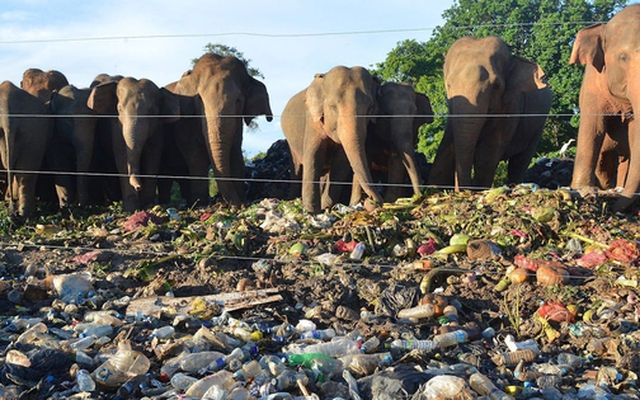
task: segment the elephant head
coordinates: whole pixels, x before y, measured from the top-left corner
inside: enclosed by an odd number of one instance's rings
[[[63,87],[69,84],[66,77],[60,72],[55,70],[51,70],[46,72],[36,68],[31,68],[26,70],[23,74],[22,80],[20,84],[21,88],[39,99],[44,103],[48,103],[50,100],[53,92],[59,90]]]
[[[331,181],[338,182],[348,179],[350,166],[359,185],[376,201],[381,202],[381,198],[371,185],[371,176],[365,151],[368,124],[377,111],[378,93],[380,85],[365,68],[337,66],[326,73],[316,75],[309,87],[292,98],[283,111],[282,122],[283,130],[292,151],[294,162],[302,165],[302,198],[305,208],[313,213],[330,205],[338,197],[339,189],[334,191]],[[330,168],[329,178],[325,184],[324,192],[329,194],[320,201],[320,176],[326,172]]]
[[[244,199],[244,160],[242,154],[242,143],[243,121],[248,125],[256,116],[265,115],[268,122],[273,119],[266,86],[249,75],[243,62],[232,56],[223,57],[212,53],[207,53],[200,58],[192,70],[186,72],[176,84],[174,90],[176,94],[195,97],[196,114],[204,116],[200,125],[205,148],[212,166],[220,194],[230,203],[238,206]],[[195,154],[182,154],[188,159]]]
[[[498,162],[502,159],[509,160],[510,180],[517,181],[523,175],[539,141],[547,114],[551,106],[551,92],[544,78],[544,74],[538,65],[511,54],[509,47],[498,36],[479,39],[467,37],[458,40],[453,44],[445,57],[444,70],[449,111],[445,134],[439,148],[429,179],[431,184],[450,185],[455,182],[456,188],[474,186],[491,187]],[[520,114],[535,114],[537,118],[526,116]],[[510,114],[521,115],[517,117],[503,117]],[[526,126],[531,124],[536,129],[531,129]],[[527,128],[522,130],[518,126]]]
[[[416,93],[410,85],[388,82],[380,87],[379,110],[380,117],[375,119],[375,123],[370,124],[367,140],[367,153],[372,163],[388,171],[388,175],[385,179],[390,186],[386,188],[385,201],[393,202],[401,195],[400,186],[406,179],[405,169],[409,176],[415,196],[420,193],[421,178],[416,157],[415,147],[417,142],[419,128],[424,124],[433,122],[433,112],[429,100],[424,94]],[[359,194],[359,190],[354,186],[354,193]],[[353,203],[357,198],[352,198]]]
[[[164,88],[158,88],[152,81],[145,79],[138,80],[130,77],[116,81],[110,81],[98,85],[93,88],[87,102],[89,108],[101,114],[117,115],[120,128],[119,132],[114,132],[112,137],[117,166],[120,173],[129,177],[121,182],[125,207],[128,212],[138,208],[137,195],[141,191],[140,203],[148,203],[152,201],[155,193],[155,179],[150,178],[144,182],[140,179],[141,174],[157,174],[162,148],[162,137],[159,124],[173,122],[179,118],[179,102],[173,94]]]
[[[596,186],[596,175],[602,175],[602,171],[598,171],[598,158],[607,150],[602,147],[608,147],[606,136],[618,143],[628,143],[629,165],[623,191],[613,207],[615,211],[622,211],[635,201],[637,191],[640,187],[640,141],[636,139],[640,133],[640,127],[633,117],[634,110],[640,108],[640,80],[636,79],[640,71],[640,55],[638,51],[640,40],[640,5],[636,4],[625,7],[605,24],[598,24],[585,28],[578,32],[573,48],[570,63],[586,65],[581,90],[579,103],[581,115],[573,177],[571,187],[582,190]]]

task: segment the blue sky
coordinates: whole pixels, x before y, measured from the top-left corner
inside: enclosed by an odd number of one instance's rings
[[[442,24],[441,13],[453,5],[453,0],[337,1],[286,0],[270,1],[246,0],[227,1],[151,0],[140,1],[120,0],[101,1],[87,0],[1,0],[0,8],[0,81],[9,80],[18,85],[22,74],[27,68],[56,69],[64,73],[72,84],[85,88],[98,73],[118,74],[149,79],[162,86],[178,79],[190,66],[190,60],[201,55],[206,43],[221,43],[237,48],[263,73],[275,118],[270,124],[262,117],[258,119],[259,131],[245,132],[243,148],[248,156],[267,150],[271,143],[282,138],[279,116],[290,97],[308,85],[316,73],[325,72],[337,65],[369,67],[385,59],[387,53],[404,39],[428,40],[434,27]],[[369,33],[312,36],[308,34],[339,33],[343,32],[365,32]]]

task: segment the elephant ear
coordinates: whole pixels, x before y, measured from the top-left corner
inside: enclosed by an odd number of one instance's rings
[[[324,123],[324,82],[325,74],[316,74],[313,81],[306,91],[305,98],[305,103],[313,121],[316,122]]]
[[[273,121],[273,114],[270,107],[269,97],[266,86],[261,82],[255,79],[251,78],[251,82],[247,91],[243,111],[245,124],[249,125],[254,117],[260,115],[265,115],[268,122]]]
[[[164,123],[170,123],[174,122],[178,120],[180,115],[180,102],[177,96],[165,88],[161,88],[160,90],[162,97],[162,102],[160,110],[160,114],[165,117],[160,120]]]
[[[418,117],[414,118],[414,127],[416,131],[420,126],[424,124],[428,124],[433,122],[433,111],[429,100],[427,96],[421,93],[416,92],[416,96],[415,101],[416,104]]]
[[[544,73],[538,64],[517,56],[513,56],[513,61],[509,76],[507,81],[503,98],[503,104],[507,112],[512,111],[517,111],[522,94],[527,92],[536,91],[547,87],[546,80]]]
[[[87,106],[92,110],[100,114],[109,114],[107,115],[117,114],[117,100],[116,91],[118,83],[116,82],[106,82],[96,86],[92,89],[87,101]]]
[[[588,65],[589,64],[593,66],[600,72],[602,72],[605,63],[604,58],[603,37],[605,25],[601,23],[599,24],[595,24],[581,30],[577,33],[569,63],[572,64]]]

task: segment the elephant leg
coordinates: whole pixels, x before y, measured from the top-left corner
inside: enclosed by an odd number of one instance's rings
[[[302,166],[301,160],[294,158],[294,154],[292,152],[290,162],[290,179],[288,199],[293,199],[299,197],[301,194]]]
[[[406,192],[406,175],[405,171],[415,167],[415,162],[412,160],[407,161],[402,155],[395,152],[389,155],[388,163],[387,186],[385,192],[385,202],[391,203],[396,201],[399,197],[403,197]],[[414,183],[412,180],[412,186],[414,186],[414,194],[419,194],[419,181]]]
[[[135,190],[129,183],[129,173],[127,165],[127,158],[125,142],[120,131],[114,131],[111,135],[114,154],[115,165],[119,176],[120,187],[122,192],[123,208],[126,212],[133,212],[139,209],[138,193]]]
[[[329,208],[335,204],[344,202],[343,193],[346,193],[345,187],[348,183],[350,169],[348,160],[344,151],[341,146],[336,146],[331,152],[329,157],[331,161],[329,172],[322,191],[321,208],[324,209]]]
[[[231,150],[230,158],[231,166],[231,176],[234,180],[232,182],[237,197],[239,198],[240,202],[244,202],[246,197],[245,172],[245,167],[244,158],[242,152],[242,135],[237,135],[234,140]]]
[[[36,206],[35,196],[37,175],[33,174],[17,174],[16,179],[17,199],[18,203],[17,208],[18,215],[26,218],[30,216],[35,212]],[[26,168],[30,170],[34,168]]]
[[[318,213],[321,211],[320,192],[320,185],[319,180],[325,164],[326,150],[326,145],[317,137],[312,133],[305,135],[305,142],[303,158],[302,200],[304,208],[308,211],[314,213]]]
[[[446,130],[445,133],[440,143],[432,166],[429,172],[428,184],[446,188],[450,188],[454,186],[455,164],[455,156],[453,134]]]
[[[617,170],[618,158],[614,151],[605,151],[600,153],[597,163],[595,173],[598,184],[600,188],[605,189],[613,187],[613,184],[615,180],[615,171]]]
[[[157,184],[158,181],[157,176],[160,167],[163,143],[163,137],[159,134],[154,134],[149,137],[145,146],[141,161],[143,174],[148,175],[143,178],[143,184],[139,197],[141,206],[146,206],[155,203]]]
[[[512,119],[494,118],[483,128],[474,156],[474,185],[483,188],[487,188],[492,187],[497,167],[501,159],[506,152],[506,148],[510,142],[517,125],[516,119]]]

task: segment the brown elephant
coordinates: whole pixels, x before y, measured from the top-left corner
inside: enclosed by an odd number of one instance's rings
[[[118,116],[119,124],[112,131],[111,137],[116,167],[122,176],[120,180],[124,209],[130,212],[155,202],[156,190],[156,180],[160,165],[163,142],[163,128],[161,124],[176,121],[180,112],[178,99],[170,92],[163,88],[158,88],[151,80],[126,77],[117,81],[111,80],[93,87],[87,101],[88,107],[100,114]]]
[[[21,88],[39,99],[44,103],[48,103],[53,92],[59,90],[63,87],[69,84],[69,83],[65,75],[58,71],[52,70],[45,72],[36,68],[31,68],[26,70],[23,74],[22,80],[20,84]]]
[[[456,40],[445,56],[444,71],[449,111],[445,133],[430,173],[429,184],[455,186],[457,190],[466,187],[491,187],[499,160],[508,160],[508,183],[521,182],[538,144],[552,101],[552,93],[546,82],[542,69],[536,64],[512,54],[506,43],[498,37],[492,36],[479,39],[467,37]]]
[[[422,179],[415,151],[420,126],[433,122],[433,113],[429,99],[423,94],[415,92],[410,85],[389,82],[381,85],[379,99],[379,116],[369,124],[366,145],[366,151],[372,167],[388,172],[383,180],[387,185],[385,192],[385,201],[392,202],[401,197],[402,189],[408,175],[414,195],[419,195]],[[354,183],[351,202],[356,203],[360,201],[360,186]]]
[[[189,110],[182,112],[183,117],[170,128],[177,147],[187,163],[189,175],[197,178],[190,181],[190,203],[198,202],[206,205],[209,199],[208,176],[209,166],[212,165],[219,192],[225,200],[234,205],[242,204],[245,197],[244,180],[245,176],[244,159],[242,154],[243,120],[248,126],[254,118],[260,115],[265,115],[268,122],[273,119],[266,85],[250,76],[244,63],[234,56],[223,57],[212,53],[207,53],[200,58],[191,71],[187,71],[178,82],[166,86],[179,96],[181,105]]]
[[[326,73],[316,75],[309,87],[293,96],[286,105],[281,118],[282,129],[291,150],[292,162],[292,179],[302,181],[302,199],[305,209],[316,213],[332,205],[335,199],[340,198],[341,184],[348,180],[351,168],[362,189],[374,200],[381,203],[382,199],[372,186],[371,174],[366,155],[365,146],[367,135],[367,125],[377,110],[378,95],[380,84],[365,68],[337,66]],[[320,193],[320,178],[328,172],[328,178],[324,183],[323,194]]]
[[[579,106],[581,115],[577,141],[577,146],[571,187],[584,191],[594,190],[599,186],[604,189],[610,186],[616,169],[610,163],[602,163],[601,155],[614,144],[615,151],[614,156],[622,156],[621,168],[617,173],[617,184],[624,184],[624,189],[613,207],[614,211],[622,211],[632,204],[637,197],[636,193],[640,185],[640,140],[637,140],[639,126],[634,116],[634,110],[640,106],[640,80],[634,78],[640,73],[640,57],[635,50],[640,36],[640,5],[634,4],[624,8],[605,24],[596,24],[578,31],[569,63],[585,65],[585,70],[579,98]],[[628,155],[628,167],[624,162]]]
[[[4,81],[0,86],[0,149],[0,157],[3,167],[7,172],[7,190],[6,197],[12,210],[20,217],[30,217],[36,209],[36,185],[38,174],[29,172],[40,171],[42,164],[53,130],[53,120],[47,117],[50,112],[42,101],[8,81]],[[33,115],[27,117],[23,115]]]

